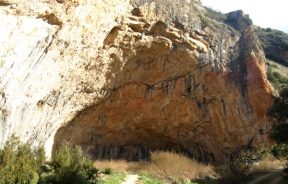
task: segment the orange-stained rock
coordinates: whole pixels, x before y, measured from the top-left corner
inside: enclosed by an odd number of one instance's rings
[[[205,9],[199,0],[89,0],[58,1],[36,0],[30,1],[15,0],[0,7],[0,130],[0,148],[4,144],[8,137],[15,133],[24,142],[30,142],[34,145],[43,144],[49,158],[53,145],[54,151],[67,140],[73,145],[80,145],[97,158],[122,158],[130,160],[148,159],[150,150],[172,150],[185,152],[192,157],[207,161],[221,161],[227,158],[232,151],[252,140],[254,144],[268,144],[267,133],[270,126],[266,113],[273,101],[272,89],[266,78],[263,52],[251,27],[251,23],[241,11],[231,13],[229,20],[232,27],[206,17]]]
[[[54,149],[66,141],[75,144],[80,145],[97,158],[122,158],[130,160],[145,159],[149,156],[149,150],[171,150],[182,151],[195,158],[207,161],[220,161],[228,158],[230,152],[254,139],[254,144],[267,143],[267,135],[262,135],[271,127],[265,115],[273,100],[272,88],[267,79],[263,52],[253,31],[249,26],[239,35],[236,31],[222,25],[223,32],[212,25],[200,31],[194,30],[189,31],[164,22],[155,17],[148,19],[144,12],[139,13],[139,17],[132,15],[124,18],[123,23],[112,29],[110,33],[105,40],[104,45],[99,54],[98,60],[110,60],[109,70],[106,74],[107,82],[103,88],[104,98],[79,113],[71,122],[59,129],[55,137]]]

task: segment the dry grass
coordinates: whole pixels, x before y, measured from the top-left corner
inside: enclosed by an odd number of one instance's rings
[[[151,155],[151,162],[128,162],[120,160],[116,161],[96,161],[95,163],[96,167],[101,169],[110,168],[115,171],[126,172],[145,172],[153,174],[163,179],[176,179],[180,180],[191,179],[195,179],[206,176],[211,176],[215,174],[211,166],[202,164],[187,157],[183,155],[171,152],[153,152]]]
[[[105,160],[101,161],[97,160],[99,161],[95,161],[95,166],[99,169],[105,169],[109,168],[113,170],[113,171],[126,172],[130,172],[134,170],[132,168],[138,163],[134,162],[129,162],[122,160],[115,160],[107,161]]]
[[[270,155],[268,155],[258,162],[252,165],[250,169],[250,172],[262,172],[276,170],[282,169],[284,165],[284,162],[276,158],[269,154]]]

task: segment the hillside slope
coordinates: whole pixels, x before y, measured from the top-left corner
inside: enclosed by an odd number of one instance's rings
[[[285,33],[281,31],[272,29],[269,28],[265,29],[258,27],[256,27],[255,30],[261,42],[265,52],[265,54],[268,59],[276,61],[276,62],[285,66],[288,66],[288,34]]]
[[[281,31],[269,28],[265,29],[254,25],[254,29],[260,41],[265,53],[266,58],[270,60],[274,60],[276,62],[285,66],[288,66],[288,34]],[[231,17],[229,13],[228,14],[224,14],[218,11],[216,11],[207,7],[205,7],[206,11],[206,16],[219,22],[230,25],[231,26],[238,30],[240,30],[246,24],[252,23],[253,22],[249,19],[242,25],[239,24],[238,19],[234,16]],[[243,13],[240,9],[237,13]],[[248,16],[247,14],[247,18],[249,18]]]

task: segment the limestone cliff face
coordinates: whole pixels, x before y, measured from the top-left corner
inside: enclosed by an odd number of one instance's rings
[[[25,141],[35,141],[35,144],[44,143],[49,154],[53,145],[54,150],[66,141],[80,145],[97,158],[124,158],[130,160],[147,159],[149,150],[168,149],[184,152],[195,158],[208,161],[221,161],[234,149],[254,139],[254,144],[267,142],[267,137],[263,134],[270,126],[265,115],[272,102],[271,87],[266,78],[264,54],[250,24],[239,31],[205,17],[203,7],[199,1],[161,0],[120,0],[116,1],[100,0],[64,1],[64,3],[37,1],[32,3],[20,1],[0,8],[0,24],[1,39],[0,52],[1,58],[0,77],[1,107],[0,142],[3,143],[8,136],[15,133]]]

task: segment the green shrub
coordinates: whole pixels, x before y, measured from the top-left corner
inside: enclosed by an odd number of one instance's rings
[[[288,83],[288,78],[284,76],[277,72],[273,72],[274,77],[281,83]]]
[[[275,64],[271,63],[273,64],[269,63],[267,64],[273,68],[279,68],[279,66]]]
[[[13,135],[6,143],[4,147],[0,152],[0,184],[70,184],[88,184],[97,183],[98,175],[98,170],[93,166],[93,161],[84,154],[80,147],[70,148],[66,146],[62,147],[55,155],[52,159],[52,162],[45,164],[45,151],[43,147],[33,149],[29,143],[21,144],[18,138]]]
[[[4,147],[0,152],[0,183],[7,184],[5,183],[22,184],[28,183],[31,184],[36,184],[39,179],[39,174],[41,174],[41,165],[43,165],[45,160],[45,153],[42,152],[43,148],[39,148],[34,150],[32,149],[30,144],[26,143],[27,144],[21,144],[18,138],[12,136],[6,143]]]
[[[94,167],[93,162],[92,160],[87,157],[79,146],[74,147],[76,148],[71,148],[67,146],[64,146],[56,153],[52,160],[51,165],[54,170],[55,175],[54,179],[56,180],[54,182],[58,184],[67,184],[92,183],[96,183],[98,178],[98,170]]]
[[[207,26],[211,25],[211,20],[209,18],[202,16],[200,18],[201,20],[202,28],[209,27]]]
[[[267,75],[268,80],[272,83],[273,87],[277,90],[280,91],[286,87],[288,87],[288,79],[287,77],[282,75],[278,72],[273,71],[272,66],[268,66]]]
[[[254,147],[252,148],[245,148],[237,150],[233,153],[231,154],[230,159],[230,168],[232,172],[235,177],[241,177],[239,178],[246,176],[246,175],[250,168],[252,164],[261,160],[264,155],[265,151],[262,149],[258,149]]]
[[[279,89],[280,85],[278,81],[273,74],[272,68],[270,67],[268,67],[267,73],[267,77],[269,81],[270,81],[275,89]]]
[[[107,175],[111,174],[112,173],[112,169],[111,168],[107,168],[103,170],[105,171],[103,173]]]
[[[288,145],[286,144],[277,144],[273,146],[271,152],[273,155],[274,156],[278,158],[285,159],[287,159],[288,157]]]

